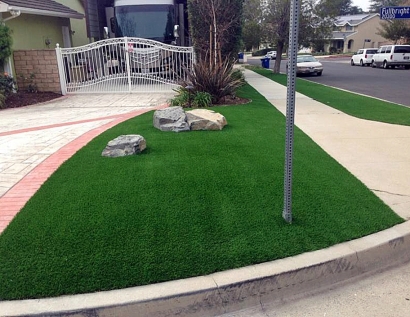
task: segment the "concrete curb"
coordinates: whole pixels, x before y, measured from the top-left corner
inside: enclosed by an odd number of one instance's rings
[[[274,261],[199,277],[119,290],[35,300],[11,301],[0,302],[1,316],[73,316],[77,317],[128,316],[214,316],[298,295],[315,290],[368,273],[375,272],[410,261],[410,222],[405,222],[389,229],[358,239],[343,243],[324,249]]]

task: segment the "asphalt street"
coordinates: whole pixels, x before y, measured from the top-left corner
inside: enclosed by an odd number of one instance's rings
[[[407,106],[410,106],[410,91],[406,85],[410,80],[410,70],[405,70],[404,68],[388,69],[375,68],[369,67],[351,66],[349,57],[336,57],[331,58],[320,58],[320,61],[324,66],[323,76],[303,76],[298,77],[308,80],[334,87],[366,95]],[[261,65],[260,57],[250,57],[247,62],[252,65]],[[281,61],[281,72],[286,73],[286,60]],[[272,68],[276,60],[270,60],[270,68]]]
[[[324,316],[329,317],[408,317],[410,314],[410,263],[387,271],[380,272],[370,276],[363,276],[359,279],[346,281],[342,283],[335,285],[331,288],[319,290],[314,293],[307,294],[293,298],[289,298],[284,301],[278,302],[272,302],[267,305],[254,307],[237,312],[221,315],[220,317],[314,317]]]

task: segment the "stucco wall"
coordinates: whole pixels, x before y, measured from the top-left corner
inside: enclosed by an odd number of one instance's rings
[[[325,45],[325,51],[329,51],[329,47],[335,47],[340,48],[340,43],[343,49],[343,53],[352,53],[357,51],[362,48],[370,48],[372,47],[377,48],[382,45],[391,43],[391,41],[384,38],[380,35],[377,34],[382,27],[383,22],[378,15],[374,15],[374,16],[365,21],[358,25],[356,25],[351,29],[346,29],[346,26],[340,27],[338,29],[335,33],[338,38],[334,37],[328,45]],[[342,41],[340,33],[343,33],[346,32],[346,41]],[[370,42],[365,42],[365,39],[370,39]]]
[[[59,43],[61,47],[63,43],[62,26],[69,26],[70,20],[65,18],[35,15],[21,14],[22,15],[5,23],[12,29],[13,45],[13,50],[28,49],[42,49],[55,48],[57,43]],[[46,40],[50,40],[50,44],[47,45]]]
[[[45,50],[15,50],[13,54],[15,70],[15,78],[17,81],[18,89],[26,89],[30,82],[30,77],[32,73],[34,76],[33,83],[36,84],[39,91],[49,91],[59,93],[61,93],[61,90],[56,53],[54,49],[47,49]],[[25,80],[21,77],[28,78]]]
[[[366,48],[370,48],[372,47],[377,48],[386,43],[390,41],[377,34],[378,30],[382,28],[382,22],[378,16],[375,16],[364,23],[358,26],[357,27],[357,34],[353,36],[354,42],[350,51],[355,52],[360,49],[365,45]],[[364,39],[369,39],[372,41],[364,43]]]
[[[71,29],[74,33],[71,37],[73,47],[85,45],[89,43],[89,39],[87,37],[86,22],[85,17],[82,19],[70,19]],[[80,13],[85,14],[85,10],[80,0],[54,0]]]

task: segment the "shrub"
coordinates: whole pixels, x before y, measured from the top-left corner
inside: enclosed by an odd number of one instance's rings
[[[192,104],[194,107],[199,108],[207,107],[211,105],[212,103],[212,97],[209,93],[205,92],[198,91],[194,96],[194,98]]]
[[[189,86],[182,86],[175,90],[178,93],[176,97],[171,100],[171,106],[180,106],[184,108],[188,108],[192,107],[199,108],[208,107],[212,105],[212,97],[208,92],[195,91],[193,87],[191,88],[186,88]]]
[[[237,69],[233,69],[231,75],[233,79],[241,81],[243,85],[245,82],[245,78],[243,73],[241,69],[235,68]]]
[[[13,92],[15,83],[14,79],[6,73],[0,75],[0,93],[2,93],[6,98]]]
[[[177,96],[172,99],[171,100],[171,106],[180,106],[186,108],[186,107],[190,107],[190,98],[189,91],[184,87],[186,86],[182,86],[177,89],[174,90],[177,92]]]
[[[10,27],[6,26],[0,19],[0,63],[1,63],[7,60],[7,58],[11,55],[12,51],[12,42],[13,44]]]
[[[334,47],[330,47],[329,49],[329,53],[332,54],[333,54],[337,53],[337,49]]]
[[[241,70],[237,69],[233,69],[233,64],[228,58],[225,62],[215,65],[209,65],[209,60],[199,60],[193,67],[193,71],[187,71],[188,80],[180,83],[181,87],[176,90],[177,96],[171,100],[171,106],[194,107],[205,107],[220,103],[222,101],[227,97],[235,97],[236,89],[243,85],[245,82],[244,76]]]
[[[31,74],[27,77],[23,75],[21,75],[19,76],[22,82],[22,86],[29,92],[32,93],[36,93],[38,92],[38,88],[36,83],[35,80],[35,73],[29,73]]]
[[[6,107],[5,100],[6,102],[6,98],[1,92],[0,94],[0,109],[4,109]]]
[[[13,92],[15,83],[14,79],[6,73],[0,75],[0,109],[4,109],[6,106],[5,102],[6,102],[7,97]]]
[[[212,104],[218,104],[220,100],[227,96],[234,96],[237,89],[245,83],[243,76],[238,74],[242,72],[238,70],[233,70],[233,63],[227,59],[223,63],[211,66],[204,60],[199,60],[194,66],[192,72],[188,73],[188,78],[191,84],[194,88],[195,93],[198,92],[205,92],[211,95]]]

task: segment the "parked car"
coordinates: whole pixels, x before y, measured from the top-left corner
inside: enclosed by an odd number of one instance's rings
[[[277,53],[276,51],[269,51],[265,56],[265,58],[270,58],[272,60],[276,59]]]
[[[359,50],[354,54],[351,59],[351,64],[352,66],[356,65],[365,66],[370,66],[372,63],[373,54],[377,53],[378,49],[379,48],[364,48]]]
[[[297,58],[297,68],[296,73],[299,74],[314,74],[318,76],[321,76],[323,71],[323,66],[314,56],[310,55],[298,55]],[[288,71],[288,63],[286,67]]]
[[[403,66],[407,69],[410,69],[410,45],[385,45],[380,47],[377,53],[373,55],[372,60],[372,67],[382,67],[386,69],[389,68],[393,68],[397,66]]]

